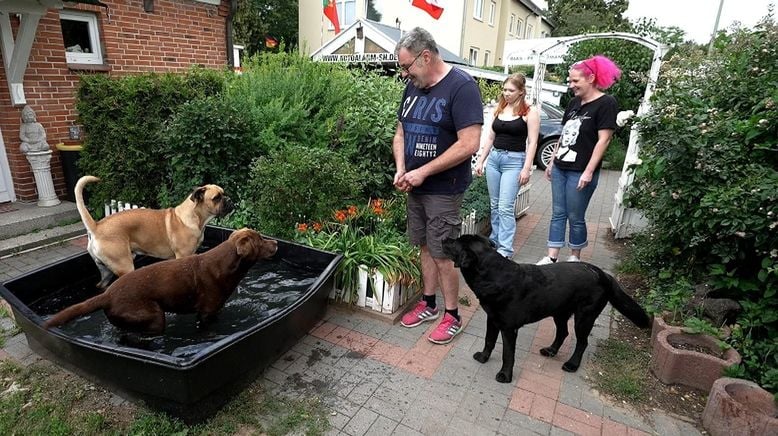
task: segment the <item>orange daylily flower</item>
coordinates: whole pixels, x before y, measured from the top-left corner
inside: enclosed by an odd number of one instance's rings
[[[343,222],[345,221],[347,217],[345,212],[343,210],[339,210],[335,212],[334,217],[337,221],[342,223]]]
[[[313,230],[316,232],[318,232],[322,230],[322,224],[318,222],[314,222],[312,225]]]
[[[348,215],[353,217],[354,216],[357,214],[358,210],[356,206],[352,205],[351,205],[349,206],[348,207]]]
[[[309,226],[305,223],[300,223],[297,225],[297,229],[298,231],[303,233],[307,231],[308,227]]]

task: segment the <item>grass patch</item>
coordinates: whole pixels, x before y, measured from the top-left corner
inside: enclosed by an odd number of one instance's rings
[[[171,417],[126,402],[116,405],[111,402],[111,393],[77,376],[64,371],[45,360],[24,368],[7,360],[0,363],[0,434],[59,435],[99,434],[104,435],[213,435],[260,434],[272,436],[291,434],[322,435],[329,429],[328,410],[317,397],[303,400],[290,400],[268,392],[256,381],[206,422],[191,426]]]
[[[596,387],[602,392],[613,396],[621,400],[632,402],[639,402],[647,399],[647,388],[645,378],[650,356],[646,357],[645,353],[636,352],[634,345],[613,338],[609,338],[599,342],[593,360],[594,370],[592,374]]]

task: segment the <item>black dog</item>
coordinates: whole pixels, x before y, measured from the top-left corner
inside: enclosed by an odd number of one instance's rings
[[[443,242],[443,251],[460,269],[466,282],[476,295],[488,317],[484,350],[473,355],[477,361],[484,363],[488,360],[495,345],[499,331],[503,336],[503,360],[502,367],[495,377],[498,382],[505,383],[511,382],[518,328],[552,315],[556,328],[555,338],[551,346],[539,350],[543,356],[554,357],[568,334],[567,320],[574,314],[575,322],[576,347],[571,357],[562,367],[564,371],[573,372],[578,369],[583,354],[588,344],[588,338],[596,319],[608,302],[640,328],[650,327],[650,319],[644,310],[624,292],[615,279],[594,265],[581,262],[568,262],[539,266],[527,264],[517,264],[501,256],[491,245],[487,238],[474,235],[464,235],[456,239],[449,238]]]

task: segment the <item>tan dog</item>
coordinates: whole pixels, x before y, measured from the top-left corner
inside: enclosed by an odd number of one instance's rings
[[[245,228],[233,232],[228,239],[214,248],[203,253],[178,259],[165,260],[138,269],[120,277],[101,294],[62,310],[44,323],[44,328],[59,326],[77,317],[102,309],[111,323],[127,331],[150,334],[161,334],[165,328],[165,312],[180,313],[198,313],[198,321],[205,322],[211,320],[222,307],[250,268],[259,260],[273,256],[277,250],[277,242],[263,238],[258,232]]]
[[[218,185],[207,185],[196,188],[189,197],[176,207],[161,210],[153,209],[130,209],[109,216],[95,223],[84,203],[83,190],[86,184],[99,181],[99,177],[83,176],[78,181],[74,190],[78,210],[88,234],[88,251],[96,263],[102,277],[97,287],[106,288],[115,275],[121,276],[134,270],[133,254],[144,254],[161,259],[180,258],[194,254],[202,241],[206,224],[215,217],[223,217],[233,210],[233,204]]]

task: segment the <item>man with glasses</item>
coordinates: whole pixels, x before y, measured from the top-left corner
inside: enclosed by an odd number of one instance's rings
[[[483,112],[479,89],[473,78],[463,71],[445,63],[440,56],[436,42],[426,30],[417,27],[402,36],[395,49],[402,77],[408,80],[398,112],[399,120],[393,142],[393,151],[396,167],[394,182],[396,189],[408,193],[407,206],[408,235],[412,244],[420,246],[423,281],[423,298],[414,309],[403,317],[401,322],[404,327],[413,327],[438,318],[443,311],[443,319],[427,339],[441,345],[450,342],[461,330],[462,325],[458,310],[459,275],[452,260],[446,258],[442,250],[442,241],[448,237],[457,237],[461,226],[460,209],[464,193],[472,179],[470,158],[478,150],[483,120]],[[440,287],[446,311],[439,310],[436,300],[436,289]]]

